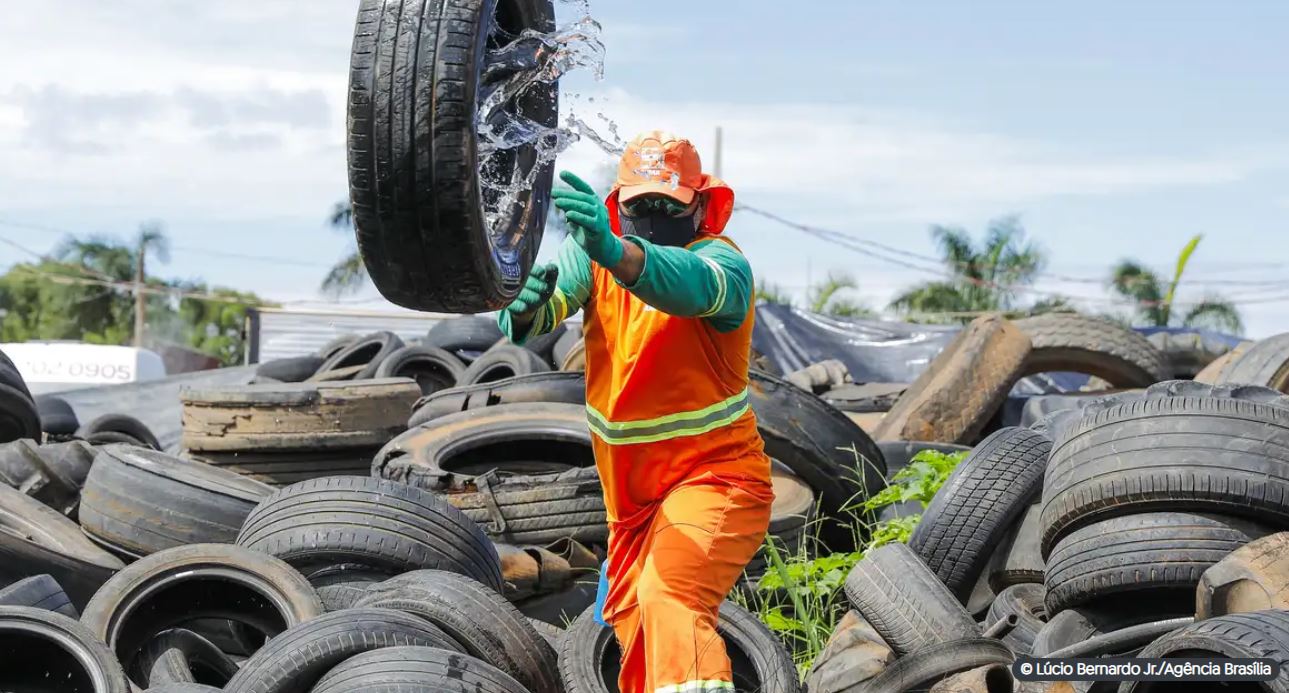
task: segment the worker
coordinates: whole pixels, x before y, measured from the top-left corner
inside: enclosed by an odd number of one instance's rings
[[[723,181],[702,172],[699,154],[689,141],[656,130],[639,136],[624,150],[613,189],[603,203],[587,183],[567,171],[560,176],[572,189],[556,189],[551,196],[570,227],[554,264],[533,269],[518,297],[498,316],[503,332],[517,344],[549,331],[580,309],[584,311],[587,415],[609,523],[602,619],[613,627],[622,652],[619,688],[622,693],[685,693],[733,690],[731,664],[717,629],[718,609],[765,538],[773,496],[769,463],[749,401],[749,359],[754,318],[753,279],[748,261],[723,231],[733,211],[734,193]]]

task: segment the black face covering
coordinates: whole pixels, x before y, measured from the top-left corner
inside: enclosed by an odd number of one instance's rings
[[[621,229],[624,235],[635,235],[657,245],[682,247],[693,241],[697,234],[700,218],[697,213],[682,217],[674,217],[664,214],[654,213],[643,216],[634,217],[622,212],[620,216]]]

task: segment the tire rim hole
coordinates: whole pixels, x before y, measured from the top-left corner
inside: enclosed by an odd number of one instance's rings
[[[87,671],[83,662],[58,642],[34,633],[0,633],[0,653],[4,653],[4,668],[5,690],[17,693],[36,693],[51,690],[51,686],[64,693],[95,693],[94,677]]]

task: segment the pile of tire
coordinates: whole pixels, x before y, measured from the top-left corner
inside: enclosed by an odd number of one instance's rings
[[[1257,381],[1253,384],[1164,381],[1141,389],[1091,398],[1046,416],[1033,426],[998,429],[976,445],[929,504],[907,545],[889,545],[869,552],[846,579],[845,592],[857,618],[868,624],[892,654],[893,662],[856,673],[845,685],[875,691],[915,689],[973,669],[1013,685],[1003,668],[1017,657],[1192,656],[1289,658],[1289,465],[1289,339],[1282,335],[1251,345],[1252,363],[1240,355],[1224,370]],[[1078,690],[1111,690],[1119,684],[1078,684]]]

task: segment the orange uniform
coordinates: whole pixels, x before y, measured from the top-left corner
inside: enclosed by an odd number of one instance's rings
[[[528,334],[516,335],[508,313],[501,314],[502,329],[516,342],[547,332],[578,309],[584,309],[587,376],[587,414],[609,519],[608,588],[602,616],[614,628],[623,653],[619,687],[622,693],[686,693],[733,690],[730,662],[716,628],[719,607],[765,538],[773,499],[769,464],[748,399],[748,373],[754,314],[751,271],[737,246],[720,234],[733,208],[733,194],[720,181],[705,175],[692,186],[708,200],[699,236],[685,247],[659,246],[631,235],[624,238],[644,250],[644,270],[633,286],[625,286],[569,238],[562,246],[558,262],[558,284],[550,300],[537,311]],[[638,148],[624,160],[614,191],[606,202],[614,233],[621,234],[617,211],[620,185],[643,168]],[[697,166],[697,154],[665,145],[668,164],[683,154],[690,170]],[[667,186],[666,167],[660,166],[657,186]],[[658,154],[642,159],[647,164],[664,158]]]

